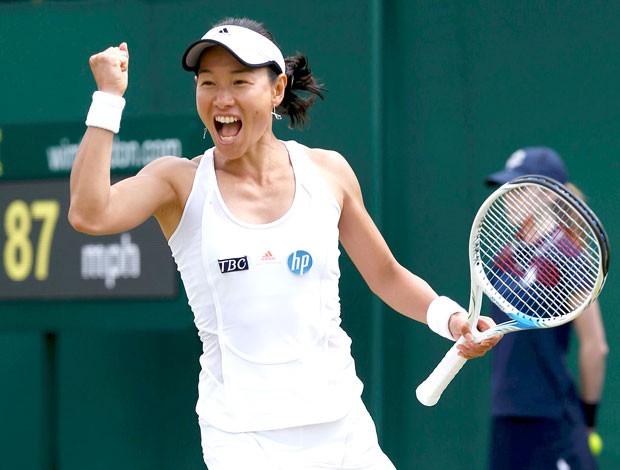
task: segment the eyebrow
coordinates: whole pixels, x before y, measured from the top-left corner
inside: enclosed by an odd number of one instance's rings
[[[233,74],[237,74],[246,73],[251,71],[255,69],[246,66],[242,66],[241,68],[234,69],[230,72]],[[198,74],[196,75],[200,75],[202,73],[212,73],[211,69],[206,68],[202,68],[198,70]]]

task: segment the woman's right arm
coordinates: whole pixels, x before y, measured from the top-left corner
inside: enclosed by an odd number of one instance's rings
[[[135,227],[165,208],[175,204],[177,198],[169,177],[171,168],[179,164],[178,160],[173,157],[159,159],[146,166],[136,175],[111,186],[110,171],[114,131],[89,125],[80,144],[73,166],[70,179],[71,202],[68,216],[71,224],[76,230],[92,234],[105,234],[118,233]],[[129,55],[126,42],[117,47],[111,47],[91,57],[89,62],[99,91],[120,99],[127,89]]]

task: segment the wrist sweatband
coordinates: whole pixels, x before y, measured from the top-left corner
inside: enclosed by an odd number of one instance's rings
[[[466,313],[464,309],[458,304],[446,296],[440,296],[432,301],[428,308],[426,317],[429,328],[434,332],[441,336],[453,341],[455,341],[449,329],[449,319],[454,313],[461,312]]]
[[[585,421],[587,427],[594,428],[596,423],[596,418],[598,403],[586,403],[583,401],[581,401],[581,406]]]
[[[105,129],[117,133],[119,132],[122,113],[125,106],[125,100],[123,97],[100,91],[93,92],[92,101],[86,120],[86,125],[90,127],[95,127]]]

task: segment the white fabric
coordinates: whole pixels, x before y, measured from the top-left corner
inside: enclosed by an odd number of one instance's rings
[[[85,124],[90,127],[96,127],[118,133],[120,129],[120,124],[126,101],[123,97],[100,91],[93,92],[92,101],[86,120]]]
[[[345,417],[333,422],[289,428],[280,430],[245,433],[228,433],[217,429],[199,419],[204,460],[210,470],[238,470],[242,469],[263,470],[395,470],[394,466],[380,448],[374,424],[361,399],[357,399],[354,407]]]
[[[182,277],[203,346],[197,413],[206,422],[220,429],[232,432],[276,429],[337,420],[346,414],[362,390],[350,351],[350,339],[340,327],[338,222],[340,215],[340,207],[302,146],[294,142],[286,142],[296,181],[295,201],[283,217],[269,224],[255,225],[238,220],[227,208],[217,187],[212,148],[203,155],[182,219],[169,244]]]
[[[451,299],[445,296],[439,296],[431,302],[428,308],[426,317],[429,328],[434,332],[450,340],[455,341],[449,329],[449,319],[454,313],[461,312],[466,313],[466,311],[458,304]]]

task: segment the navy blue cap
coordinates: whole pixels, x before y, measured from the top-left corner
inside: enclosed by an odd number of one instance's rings
[[[501,185],[517,177],[528,175],[540,175],[549,177],[563,184],[568,181],[568,173],[565,165],[559,154],[553,149],[546,147],[527,147],[516,151],[509,157],[503,170],[490,174],[486,179],[486,183],[490,186]]]

